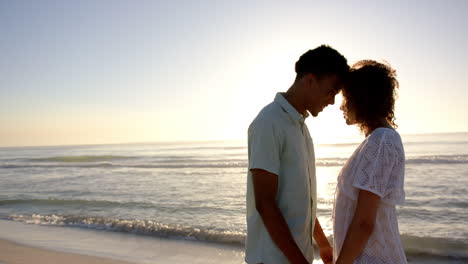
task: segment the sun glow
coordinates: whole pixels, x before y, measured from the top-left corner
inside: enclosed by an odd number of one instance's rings
[[[343,112],[339,108],[341,104],[342,100],[342,95],[338,94],[335,99],[335,104],[327,107],[316,117],[309,117],[307,121],[308,126],[314,141],[317,144],[322,144],[350,142],[354,142],[358,141],[361,136],[358,129],[354,126],[349,126],[347,125],[343,116]]]

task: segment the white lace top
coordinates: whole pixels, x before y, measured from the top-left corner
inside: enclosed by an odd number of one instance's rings
[[[333,217],[334,233],[334,262],[339,255],[349,226],[354,216],[359,190],[366,190],[378,195],[381,199],[377,213],[375,227],[361,255],[356,258],[354,264],[374,263],[381,264],[396,264],[407,263],[399,233],[396,210],[395,205],[404,203],[405,195],[403,187],[404,181],[405,154],[400,136],[395,130],[387,128],[377,128],[360,145],[346,163],[339,174],[335,198]]]

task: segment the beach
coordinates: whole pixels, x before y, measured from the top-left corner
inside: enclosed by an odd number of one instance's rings
[[[163,239],[138,235],[133,235],[110,232],[76,228],[68,228],[53,226],[40,226],[14,222],[12,221],[0,220],[0,264],[45,264],[56,263],[79,264],[145,264],[204,263],[239,264],[243,263],[243,248],[234,246],[221,246],[216,244],[196,241],[190,241]],[[409,264],[433,264],[456,263],[467,263],[466,260],[454,258],[449,259],[435,255],[419,254],[408,255]],[[322,260],[316,259],[312,264],[323,264]]]
[[[235,264],[243,263],[242,249],[237,247],[221,246],[208,243],[162,239],[150,237],[84,229],[30,225],[11,221],[0,220],[0,263],[14,264],[19,263],[25,264],[32,263],[65,263],[69,264],[88,263],[122,264],[129,263],[155,263],[159,264],[180,263],[212,263]]]
[[[81,263],[96,264],[127,264],[128,262],[84,255],[69,253],[48,250],[21,245],[7,240],[0,240],[0,263],[18,264],[31,263],[41,264],[56,263],[60,263],[77,264]]]

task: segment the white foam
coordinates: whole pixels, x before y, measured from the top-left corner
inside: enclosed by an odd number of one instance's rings
[[[232,231],[220,231],[205,229],[195,228],[187,226],[177,225],[170,225],[144,220],[131,220],[96,217],[77,216],[45,215],[33,214],[31,215],[10,215],[9,219],[29,224],[41,225],[62,226],[87,228],[99,230],[113,231],[153,236],[161,238],[174,238],[190,240],[195,240],[207,242],[212,242],[242,246],[245,239],[245,233]]]
[[[172,240],[102,231],[88,230],[60,227],[31,225],[10,221],[0,220],[0,238],[26,245],[36,247],[59,251],[97,256],[118,259],[136,263],[155,263],[162,264],[185,263],[208,263],[239,264],[244,263],[243,256],[243,249],[239,247],[224,246],[208,243]]]

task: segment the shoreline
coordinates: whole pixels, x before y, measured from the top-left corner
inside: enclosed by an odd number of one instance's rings
[[[177,240],[138,235],[126,233],[109,232],[104,230],[93,230],[56,226],[33,225],[7,220],[0,220],[0,264],[59,263],[76,264],[80,263],[129,264],[171,264],[175,263],[214,264],[239,264],[244,263],[243,248],[192,241]]]
[[[124,233],[109,232],[104,230],[93,230],[56,226],[33,225],[7,220],[0,220],[0,264],[41,264],[58,263],[77,264],[81,263],[98,264],[171,264],[175,263],[214,264],[244,264],[243,248],[196,241],[178,240],[161,238]],[[430,264],[467,263],[468,258],[446,257],[436,255],[417,253],[407,254],[409,264]],[[314,264],[324,264],[321,260],[315,259]]]
[[[0,238],[0,263],[11,264],[43,264],[56,263],[79,264],[83,263],[92,264],[136,264],[134,263],[115,259],[79,254],[67,252],[63,252],[29,246],[17,243],[13,241],[7,240]]]

